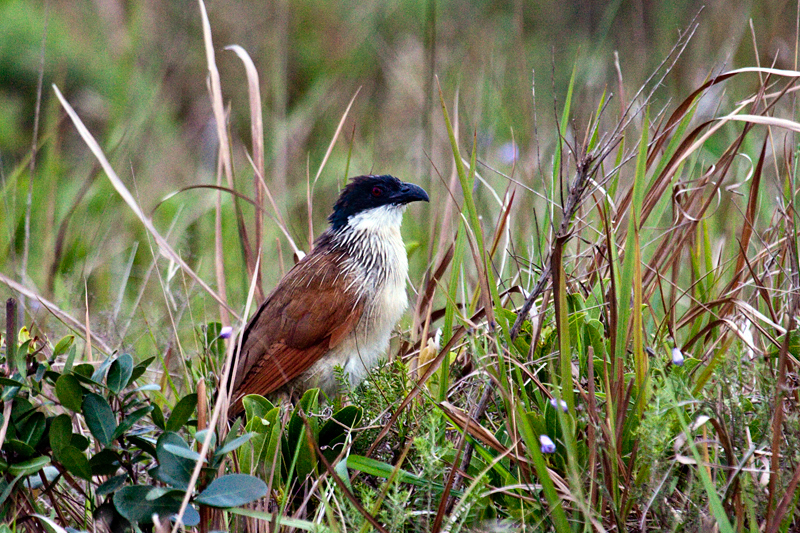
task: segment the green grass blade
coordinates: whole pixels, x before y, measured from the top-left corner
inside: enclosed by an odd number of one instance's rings
[[[649,113],[646,112],[643,120],[644,126],[642,132],[636,166],[628,231],[618,293],[619,313],[617,332],[616,358],[618,362],[624,361],[627,349],[627,339],[632,335],[637,389],[642,392],[647,374],[647,360],[643,349],[642,330],[642,311],[641,262],[639,237],[640,233],[640,219],[644,194],[644,184],[646,177],[646,171]],[[643,409],[646,396],[640,394],[640,410]]]
[[[542,453],[541,454],[539,439],[528,422],[526,415],[519,404],[516,409],[519,429],[529,455],[533,461],[537,475],[542,486],[543,491],[550,507],[551,517],[555,525],[555,528],[558,533],[571,533],[571,529],[564,510],[550,475]]]
[[[707,471],[703,466],[703,459],[698,449],[690,432],[689,426],[684,417],[685,414],[682,407],[678,403],[671,383],[667,381],[667,389],[671,397],[673,405],[673,410],[676,415],[682,430],[687,437],[687,443],[698,466],[696,470],[701,480],[704,489],[708,497],[709,506],[716,520],[721,533],[734,533],[734,529],[730,522],[717,492],[716,488]]]

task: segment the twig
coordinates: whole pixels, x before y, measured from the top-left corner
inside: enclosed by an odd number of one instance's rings
[[[586,188],[593,177],[599,170],[603,158],[594,156],[590,154],[584,154],[578,168],[567,198],[560,227],[553,242],[557,242],[559,238],[565,239],[569,238],[571,224],[574,217],[583,200]],[[537,284],[526,300],[519,312],[510,332],[510,338],[514,341],[519,334],[521,327],[532,307],[534,302],[546,288],[550,280],[551,272],[550,262],[547,261]],[[609,151],[603,150],[603,153],[607,155]]]

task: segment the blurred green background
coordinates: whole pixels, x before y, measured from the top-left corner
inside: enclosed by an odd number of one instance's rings
[[[315,233],[319,233],[345,174],[387,173],[422,184],[431,193],[431,206],[415,207],[403,230],[412,246],[412,281],[418,282],[435,249],[431,236],[440,222],[453,162],[434,79],[437,75],[451,113],[457,112],[462,146],[468,148],[476,132],[479,160],[538,191],[548,179],[558,116],[574,68],[576,85],[570,131],[584,129],[604,92],[614,94],[606,113],[610,127],[641,86],[651,91],[661,76],[647,80],[685,31],[698,24],[691,42],[655,93],[653,109],[674,107],[714,72],[754,65],[794,68],[797,3],[783,1],[699,2],[393,1],[278,2],[211,1],[207,3],[225,101],[229,106],[237,189],[252,195],[252,170],[245,153],[251,146],[246,77],[240,60],[222,47],[236,43],[249,52],[259,72],[264,110],[267,180],[296,241],[308,247],[306,184],[316,173],[350,98],[361,88],[329,161],[313,191]],[[50,0],[1,0],[0,5],[0,209],[0,271],[81,318],[88,299],[98,333],[117,345],[163,346],[172,333],[162,330],[168,306],[193,325],[218,318],[213,302],[163,262],[153,274],[153,253],[141,226],[111,187],[55,98],[51,85],[56,83],[96,137],[119,175],[153,216],[158,227],[205,280],[213,280],[214,192],[204,190],[180,192],[159,206],[161,200],[185,186],[216,182],[216,136],[206,82],[207,70],[198,3],[191,1]],[[226,270],[232,307],[242,310],[247,287],[230,199],[225,197]],[[291,262],[291,252],[274,224],[266,222],[264,270],[267,291]],[[38,148],[33,176],[28,264],[24,270],[26,204],[41,57],[44,61]],[[753,76],[752,85],[716,91],[700,110],[706,116],[752,90],[759,81]],[[477,191],[488,216],[498,208],[487,191]],[[527,190],[520,201],[532,211],[539,200]],[[494,186],[504,188],[505,178],[482,169]],[[29,310],[45,321],[48,316],[29,301]],[[13,293],[0,285],[3,299]]]

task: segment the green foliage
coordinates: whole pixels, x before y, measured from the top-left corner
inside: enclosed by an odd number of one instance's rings
[[[241,471],[259,476],[265,479],[270,479],[274,467],[281,473],[282,455],[276,452],[280,449],[281,426],[280,421],[280,409],[267,400],[257,395],[248,395],[243,400],[246,416],[245,431],[253,435],[251,439],[242,445],[238,453],[238,457]]]
[[[240,444],[238,455],[241,470],[278,483],[289,483],[295,479],[302,482],[313,473],[319,473],[320,465],[317,448],[331,464],[343,450],[350,432],[357,427],[362,417],[362,409],[355,406],[343,407],[322,419],[324,409],[319,402],[320,391],[316,388],[306,391],[291,413],[285,428],[280,425],[280,408],[273,405],[269,400],[257,395],[248,395],[242,400],[245,411],[245,431],[253,436]]]
[[[157,486],[126,486],[114,494],[113,501],[117,511],[125,518],[131,522],[145,524],[152,523],[153,513],[165,517],[177,514],[181,507],[180,491],[170,491],[163,495],[157,496],[162,492]],[[194,526],[199,523],[200,517],[196,510],[190,507],[184,515],[184,523],[188,526]]]
[[[263,497],[266,493],[266,484],[260,479],[246,474],[231,474],[215,479],[194,499],[197,504],[220,508],[227,508],[241,506]]]
[[[136,365],[131,354],[107,357],[97,365],[80,364],[69,368],[55,365],[55,358],[69,352],[70,361],[74,359],[74,337],[70,336],[56,343],[51,360],[42,360],[36,357],[45,341],[29,338],[16,349],[4,353],[5,360],[21,357],[19,367],[27,371],[3,382],[3,398],[11,408],[8,432],[2,446],[0,514],[8,517],[25,497],[24,487],[35,481],[40,483],[39,476],[45,467],[52,468],[56,477],[47,481],[49,490],[58,491],[66,481],[86,499],[89,511],[107,515],[102,520],[124,519],[132,523],[149,524],[154,513],[164,517],[176,514],[189,487],[195,464],[201,458],[185,439],[193,435],[200,442],[206,432],[193,432],[191,420],[198,405],[197,393],[191,393],[179,398],[165,423],[160,408],[143,394],[153,387],[137,386],[136,380],[142,376],[154,357]],[[204,461],[203,482],[193,485],[191,502],[183,517],[185,525],[198,525],[199,517],[196,507],[202,505],[224,509],[257,500],[266,494],[266,484],[260,479],[247,475],[216,475],[223,460],[251,437],[250,433],[238,437],[233,431]],[[104,501],[114,504],[100,513]],[[47,401],[49,397],[58,398],[56,406]],[[74,431],[82,427],[83,435]]]

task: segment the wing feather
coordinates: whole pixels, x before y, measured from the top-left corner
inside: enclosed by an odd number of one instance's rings
[[[311,367],[322,356],[345,339],[359,321],[363,310],[363,304],[356,289],[352,274],[343,273],[345,255],[315,251],[294,267],[281,281],[260,307],[246,327],[242,341],[242,350],[235,371],[230,413],[235,416],[241,412],[241,398],[247,394],[269,395],[289,383]]]

